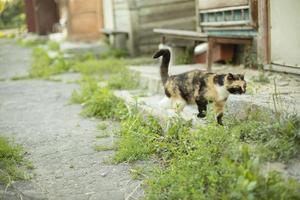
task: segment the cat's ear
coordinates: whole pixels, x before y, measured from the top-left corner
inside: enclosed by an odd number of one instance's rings
[[[234,78],[233,74],[229,73],[228,72],[227,79],[228,80],[233,80]]]

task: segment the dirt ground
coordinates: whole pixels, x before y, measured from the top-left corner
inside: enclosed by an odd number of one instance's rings
[[[40,80],[25,80],[13,81],[8,78],[15,76],[22,76],[27,74],[31,60],[31,49],[19,47],[12,40],[0,40],[0,135],[14,138],[15,142],[22,145],[28,153],[26,157],[33,162],[35,168],[32,173],[33,177],[30,181],[17,182],[4,193],[5,187],[0,187],[0,199],[37,199],[78,199],[113,200],[130,198],[136,188],[140,186],[140,182],[132,181],[129,174],[130,166],[126,164],[114,165],[107,164],[107,160],[113,153],[112,151],[96,152],[92,147],[97,144],[111,144],[114,138],[96,139],[96,135],[101,135],[101,131],[95,127],[101,122],[95,119],[84,119],[79,114],[81,109],[80,105],[69,105],[69,98],[72,91],[79,86],[66,82],[80,77],[75,74],[66,74],[59,77],[66,81],[55,82]]]

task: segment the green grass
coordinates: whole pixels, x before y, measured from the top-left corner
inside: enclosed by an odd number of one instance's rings
[[[90,76],[84,76],[80,82],[80,90],[74,90],[72,93],[70,101],[75,104],[82,104],[90,99],[94,94],[98,88],[97,80],[94,78]]]
[[[270,161],[281,161],[286,162],[300,153],[300,147],[299,149],[300,141],[300,119],[294,114],[290,113],[288,114],[284,113],[277,117],[272,114],[260,109],[249,108],[249,113],[246,119],[240,120],[231,120],[229,127],[234,130],[238,131],[239,135],[238,135],[240,142],[244,142],[252,145],[255,150],[261,157]]]
[[[63,55],[60,51],[57,58],[52,58],[49,57],[46,49],[39,47],[33,48],[33,59],[30,71],[30,74],[28,78],[41,78],[45,79],[49,78],[49,76],[65,72],[71,71],[80,73],[86,76],[94,77],[98,80],[103,80],[108,82],[108,86],[112,89],[134,89],[138,87],[139,79],[139,74],[130,72],[127,66],[134,65],[138,65],[150,63],[151,60],[147,58],[135,58],[137,59],[129,58],[122,58],[109,56],[105,56],[105,58],[98,59],[94,56],[85,56],[82,58],[78,58],[71,60],[64,60]],[[49,48],[59,51],[59,44],[52,42],[48,43]]]
[[[84,104],[83,110],[82,110],[81,114],[86,117],[94,117],[104,119],[113,119],[113,118],[117,119],[121,118],[124,112],[126,112],[126,107],[123,101],[113,95],[112,91],[106,88],[98,88],[94,93]]]
[[[230,116],[224,119],[226,126],[220,126],[213,122],[213,117],[208,115],[209,126],[205,127],[200,127],[196,130],[192,128],[191,122],[183,120],[179,115],[161,123],[157,118],[139,112],[137,107],[127,108],[123,101],[114,96],[109,87],[99,87],[96,78],[87,77],[81,83],[81,90],[72,96],[73,101],[83,105],[83,115],[89,117],[98,117],[104,119],[114,119],[120,121],[120,128],[117,134],[118,138],[112,146],[94,146],[96,151],[116,150],[113,160],[114,163],[131,162],[153,159],[158,163],[150,173],[143,177],[146,184],[146,199],[279,199],[295,199],[300,198],[300,184],[294,180],[283,178],[281,174],[275,172],[261,173],[260,168],[267,161],[276,161],[287,162],[299,154],[299,140],[300,120],[295,115],[289,114],[274,115],[253,107],[249,108],[246,118],[242,119],[236,119]],[[141,178],[138,170],[133,176]]]
[[[132,162],[138,160],[144,160],[149,158],[154,153],[156,148],[153,145],[153,141],[161,135],[162,130],[159,124],[158,120],[153,117],[144,118],[142,114],[136,114],[135,115],[136,111],[132,111],[134,112],[127,118],[121,122],[121,128],[119,133],[120,137],[116,142],[116,145],[118,149],[114,158],[114,162],[118,163],[126,161],[127,162]]]
[[[11,183],[12,181],[19,180],[23,180],[27,178],[25,173],[21,167],[26,165],[28,169],[32,169],[33,167],[32,163],[29,162],[24,159],[24,152],[22,148],[18,145],[13,144],[6,139],[8,138],[0,137],[0,184],[4,184],[5,185]]]
[[[112,151],[116,149],[112,146],[102,145],[95,145],[94,148],[94,150],[98,152],[105,151]]]
[[[25,80],[29,78],[28,76],[14,76],[9,79],[15,81],[20,80]]]
[[[135,166],[134,168],[130,170],[130,174],[132,179],[135,180],[142,180],[146,177],[145,172],[146,174],[146,170],[145,167],[141,166]]]
[[[130,72],[129,70],[123,71],[124,72],[114,74],[110,76],[109,80],[107,81],[108,83],[108,87],[112,89],[128,89],[126,90],[134,89],[138,88],[139,82],[139,75],[136,73]]]
[[[42,45],[46,44],[46,40],[38,39],[33,40],[23,39],[18,39],[17,42],[17,44],[23,47],[30,47],[34,48],[40,45]]]
[[[60,47],[59,43],[58,43],[54,41],[48,41],[47,45],[49,50],[56,51],[60,51]]]
[[[263,72],[262,72],[260,73],[259,74],[259,75],[252,78],[252,81],[254,82],[263,83],[261,84],[266,84],[270,83],[270,80],[268,76]]]
[[[33,60],[31,66],[29,78],[47,78],[52,75],[57,74],[64,72],[69,71],[70,67],[70,63],[64,59],[62,55],[60,55],[56,58],[50,58],[46,50],[40,47],[37,47],[33,49]]]
[[[63,64],[56,66],[57,60],[50,59],[43,51],[38,50],[35,56],[37,60],[33,63],[41,63],[32,70],[32,77],[45,77],[68,70],[83,74],[83,79],[79,82],[81,89],[73,92],[70,102],[81,104],[83,108],[81,114],[86,117],[94,117],[102,119],[116,120],[120,121],[120,128],[117,132],[118,139],[112,146],[100,145],[94,145],[95,151],[105,151],[116,150],[113,160],[114,163],[128,162],[133,163],[139,160],[154,160],[156,164],[147,176],[142,176],[143,172],[141,168],[132,172],[133,177],[145,180],[146,199],[294,199],[300,198],[300,184],[292,179],[284,179],[281,174],[273,172],[262,174],[260,168],[266,161],[275,161],[286,162],[300,154],[299,143],[300,120],[294,115],[273,115],[262,110],[250,108],[245,119],[236,119],[231,117],[223,119],[226,126],[220,126],[213,122],[212,116],[208,115],[209,126],[199,127],[195,130],[190,121],[186,121],[179,116],[174,117],[162,122],[156,118],[140,112],[137,107],[127,107],[123,101],[114,95],[112,89],[135,89],[138,85],[137,75],[130,73],[128,67],[132,64],[140,64],[147,63],[142,59],[133,59],[123,58],[125,54],[114,50],[105,54],[99,59],[93,55],[87,55],[81,58],[70,61],[63,60]],[[98,128],[103,131],[108,127],[102,123]],[[110,136],[106,133],[95,137],[100,138]],[[99,81],[107,82],[107,86],[100,86]]]
[[[108,127],[108,123],[104,122],[100,122],[102,123],[98,124],[97,129],[102,130],[106,130]]]
[[[96,138],[99,139],[106,138],[111,136],[111,134],[109,133],[103,133],[105,134],[97,135]]]
[[[283,116],[279,119],[270,117],[261,111],[250,110],[247,118],[242,121],[235,119],[226,119],[226,124],[230,125],[225,127],[212,123],[205,127],[201,127],[197,130],[191,129],[191,123],[178,116],[170,119],[165,123],[161,123],[154,117],[146,117],[138,112],[134,112],[122,121],[119,134],[120,138],[115,143],[117,150],[114,159],[115,163],[126,162],[131,162],[153,158],[161,164],[154,172],[146,178],[146,199],[272,199],[296,199],[300,197],[300,184],[292,179],[285,179],[278,173],[273,172],[263,175],[259,170],[263,162],[273,160],[286,161],[299,155],[299,119],[291,116]]]

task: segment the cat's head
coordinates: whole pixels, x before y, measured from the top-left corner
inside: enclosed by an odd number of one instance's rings
[[[242,94],[246,92],[246,85],[247,85],[245,80],[244,79],[244,75],[242,74],[233,74],[229,73],[225,76],[224,83],[224,84],[229,93],[234,94]]]

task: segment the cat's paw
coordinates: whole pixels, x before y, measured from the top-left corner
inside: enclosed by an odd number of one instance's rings
[[[199,118],[205,118],[206,116],[206,114],[204,113],[198,113],[197,116]]]

